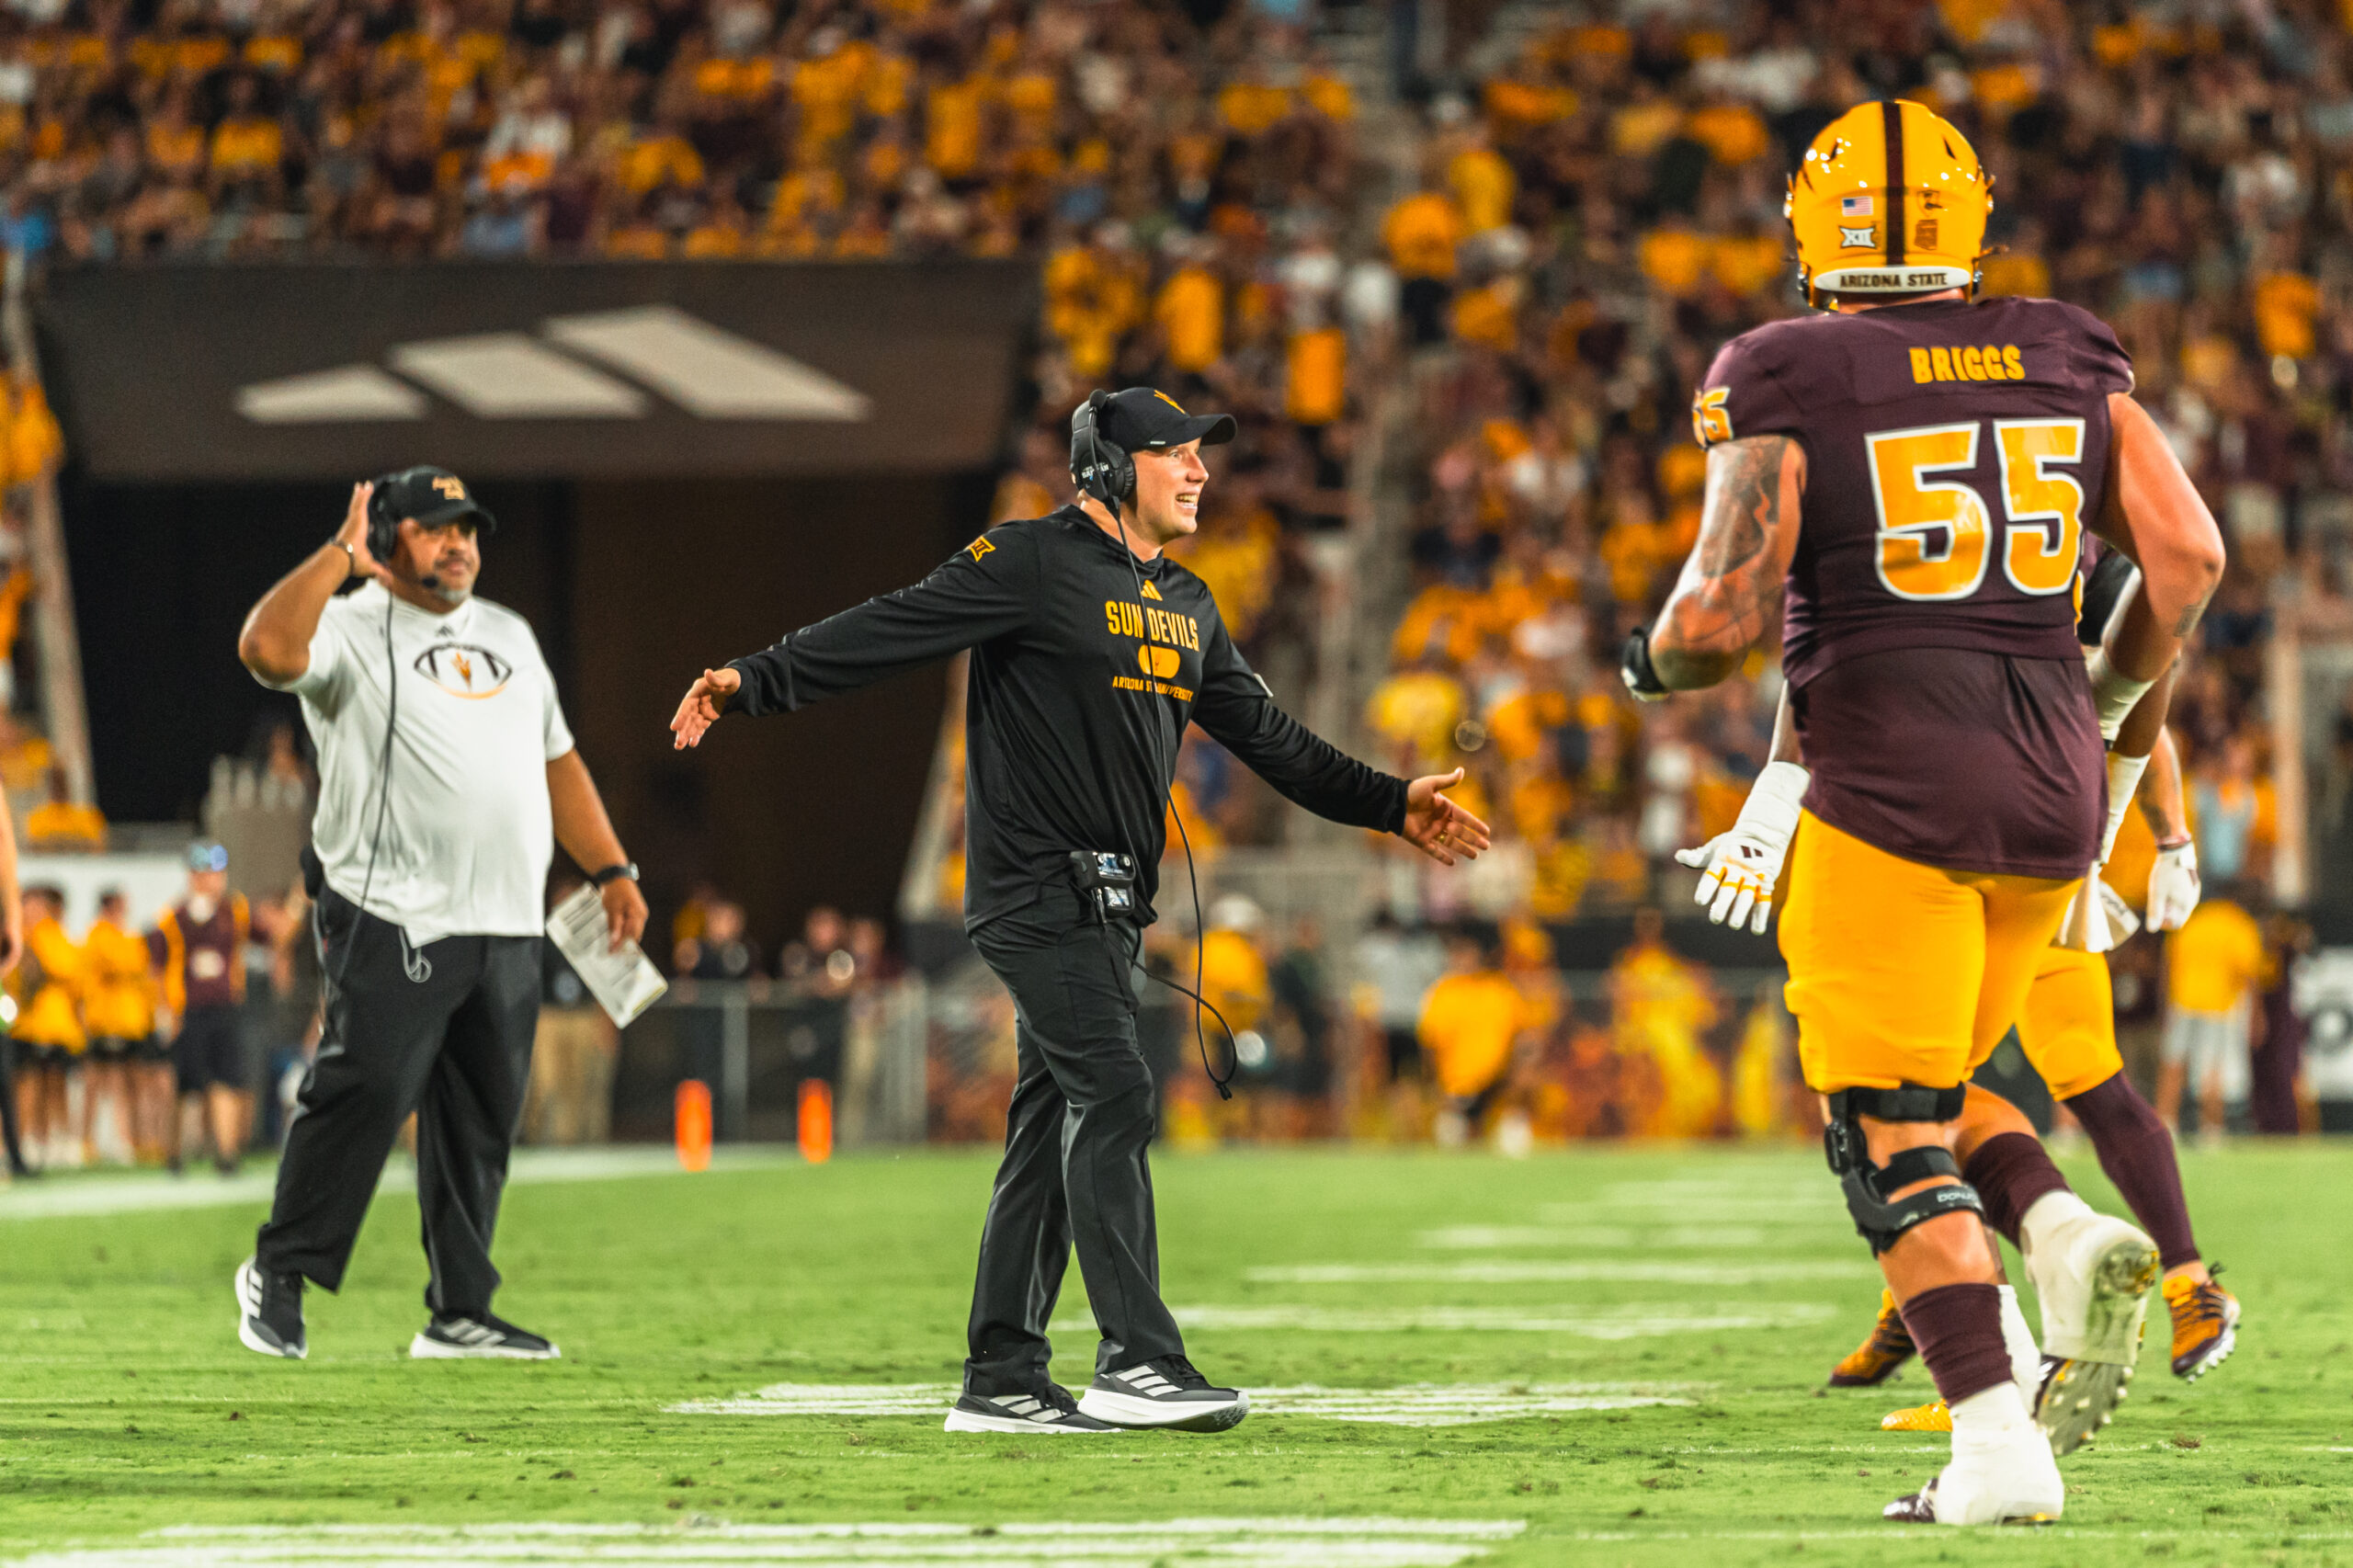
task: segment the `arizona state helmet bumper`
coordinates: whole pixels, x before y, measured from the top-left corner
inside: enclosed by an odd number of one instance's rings
[[[1978,278],[1974,268],[1951,266],[1852,266],[1829,268],[1806,279],[1813,290],[1844,294],[1907,294],[1961,287],[1973,287]]]

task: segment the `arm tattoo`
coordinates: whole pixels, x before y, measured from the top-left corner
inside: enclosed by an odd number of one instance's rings
[[[2210,587],[2184,608],[2177,619],[2172,633],[2176,639],[2186,641],[2195,631],[2218,585]]]
[[[1794,440],[1787,436],[1768,436],[1726,442],[1711,450],[1699,539],[1652,635],[1653,659],[1664,683],[1679,689],[1710,685],[1725,677],[1768,628],[1778,612],[1798,518],[1784,504],[1785,473]]]

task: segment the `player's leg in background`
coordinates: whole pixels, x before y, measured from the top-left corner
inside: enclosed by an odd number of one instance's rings
[[[184,1014],[178,1022],[170,1048],[171,1096],[166,1121],[166,1166],[176,1175],[181,1172],[190,1153],[201,1153],[204,1136],[201,1104],[205,1081],[199,1057],[203,1043],[201,1028],[191,1029],[188,1017]]]
[[[1807,815],[1795,840],[1779,935],[1809,1085],[1830,1098],[1832,1157],[1858,1229],[1866,1235],[1922,1358],[1953,1415],[1952,1461],[1924,1492],[1891,1506],[1889,1517],[1959,1524],[2058,1515],[2064,1494],[2051,1451],[2019,1387],[2003,1321],[1998,1266],[1977,1205],[1948,1148],[1969,1062],[1985,960],[1988,922],[1984,897],[1952,875],[1889,856]]]
[[[216,1167],[223,1176],[235,1174],[244,1152],[251,1122],[249,1092],[217,1080],[208,1086],[204,1098],[208,1139],[213,1150]]]
[[[136,1044],[130,1072],[133,1146],[142,1164],[162,1164],[169,1158],[174,1146],[173,1124],[176,1090],[168,1045],[157,1035]]]
[[[2250,996],[2217,1018],[2213,1035],[2207,1096],[2201,1097],[2201,1136],[2215,1139],[2234,1128],[2245,1128],[2252,1085],[2252,1035],[2253,1000]]]
[[[2159,1249],[2162,1293],[2171,1322],[2171,1367],[2176,1375],[2194,1381],[2234,1352],[2242,1308],[2234,1294],[2216,1282],[2195,1241],[2172,1134],[2125,1074],[2116,1041],[2109,963],[2099,956],[2054,948],[2048,950],[2018,1028],[2025,1052],[2089,1138],[2103,1170]]]
[[[82,1090],[80,1053],[58,1048],[53,1053],[44,1077],[44,1113],[50,1134],[52,1164],[60,1168],[78,1168],[85,1163],[74,1107]]]
[[[2191,1230],[2173,1142],[2163,1122],[2126,1075],[2115,1036],[2113,994],[2105,956],[2053,947],[2046,949],[2018,1027],[2021,1046],[2061,1105],[2067,1108],[2090,1142],[2103,1169],[2142,1226],[2158,1244],[2166,1277],[2206,1278]]]
[[[51,1165],[48,1124],[46,1115],[46,1048],[15,1041],[18,1061],[14,1083],[17,1116],[30,1165],[35,1168],[44,1168]]]
[[[2040,1302],[2045,1371],[2037,1410],[2057,1453],[2069,1453],[2109,1421],[2132,1373],[2149,1291],[2158,1274],[2158,1249],[2146,1234],[2122,1221],[2097,1212],[2069,1187],[2025,1119],[1995,1096],[1976,1090],[1954,1150],[1984,1198],[1988,1220],[2018,1246]],[[1972,1048],[1972,1070],[1989,1055],[2013,1021],[2029,1016],[2038,976],[2056,964],[2050,943],[2057,924],[2050,919],[2052,889],[2072,897],[2073,885],[2014,877],[1984,878],[1988,908],[1986,983]]]
[[[2168,1006],[2160,1041],[2160,1062],[2154,1109],[2168,1130],[2178,1131],[2180,1108],[2187,1082],[2191,1047],[2191,1017],[2186,1011]]]
[[[1388,1068],[1389,1139],[1394,1142],[1420,1142],[1427,1116],[1423,1091],[1428,1076],[1416,1031],[1411,1027],[1388,1027],[1383,1031]]]
[[[131,1162],[128,1083],[129,1041],[112,1037],[94,1038],[89,1050],[81,1136],[95,1158],[108,1165],[124,1165]]]

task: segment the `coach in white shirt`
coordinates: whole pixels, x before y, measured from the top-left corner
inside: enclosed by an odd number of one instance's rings
[[[556,1346],[490,1312],[500,1277],[488,1257],[512,1142],[523,1105],[540,995],[543,891],[555,840],[600,884],[612,942],[638,937],[647,913],[630,864],[567,728],[548,667],[528,622],[472,593],[482,564],[477,535],[496,526],[448,471],[417,467],[356,488],[342,528],[253,608],[239,641],[240,658],[263,684],[298,694],[320,757],[321,796],[306,860],[325,980],[325,1028],[289,1130],[271,1215],[237,1278],[242,1343],[266,1355],[304,1357],[303,1280],[336,1290],[369,1202],[401,1124],[415,1110],[430,1321],[411,1344],[412,1357],[554,1358]]]

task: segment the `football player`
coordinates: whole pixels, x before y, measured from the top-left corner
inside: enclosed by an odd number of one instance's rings
[[[2194,1242],[2171,1136],[2121,1069],[2107,961],[2098,952],[2067,943],[2064,931],[2040,956],[2018,1031],[2029,1061],[2084,1128],[2107,1174],[2159,1246],[2164,1295],[2172,1321],[2172,1370],[2192,1382],[2233,1353],[2240,1313],[2238,1301],[2213,1279]],[[2146,897],[2147,925],[2155,931],[2177,929],[2199,902],[2200,885],[2177,755],[2162,722],[2170,692],[2169,677],[2145,695],[2125,722],[2109,754],[2110,816],[2103,862],[2134,794],[2132,778],[2148,768],[2138,799],[2158,844]],[[1764,930],[1794,816],[1761,796],[1726,833],[1677,858],[1704,872],[1697,894],[1712,921]],[[1832,1370],[1831,1386],[1870,1387],[1884,1381],[1915,1351],[1890,1292],[1883,1290],[1878,1320],[1867,1340]],[[2132,574],[2129,561],[2110,551],[2086,577],[2077,636],[2094,648]],[[1950,1430],[1949,1413],[1941,1400],[1888,1414],[1881,1425],[1889,1430]],[[2046,1379],[2064,1369],[2055,1359],[2045,1365]]]
[[[2150,1239],[2070,1193],[2022,1115],[1966,1080],[2023,1010],[2036,966],[2099,857],[2107,740],[2174,661],[2222,575],[2221,535],[2155,424],[2132,402],[2129,357],[2097,319],[2058,301],[1972,300],[1990,205],[1989,182],[1965,136],[1921,105],[1893,100],[1859,106],[1824,129],[1789,184],[1802,288],[1823,313],[1769,324],[1728,343],[1709,369],[1693,413],[1710,463],[1699,540],[1655,626],[1630,637],[1620,662],[1629,689],[1650,700],[1718,683],[1737,669],[1781,608],[1793,751],[1806,760],[1779,936],[1807,1083],[1827,1099],[1826,1149],[1849,1209],[1953,1417],[1952,1460],[1927,1488],[1889,1506],[1891,1519],[1961,1524],[2057,1517],[2064,1503],[2052,1443],[2028,1401],[2034,1355],[1984,1226],[2016,1234],[2046,1307],[2046,1346],[2079,1374],[2044,1395],[2074,1429],[2105,1417],[2130,1363],[2159,1257]],[[2075,641],[2075,583],[2084,528],[2110,540],[2141,568],[2087,665]]]

